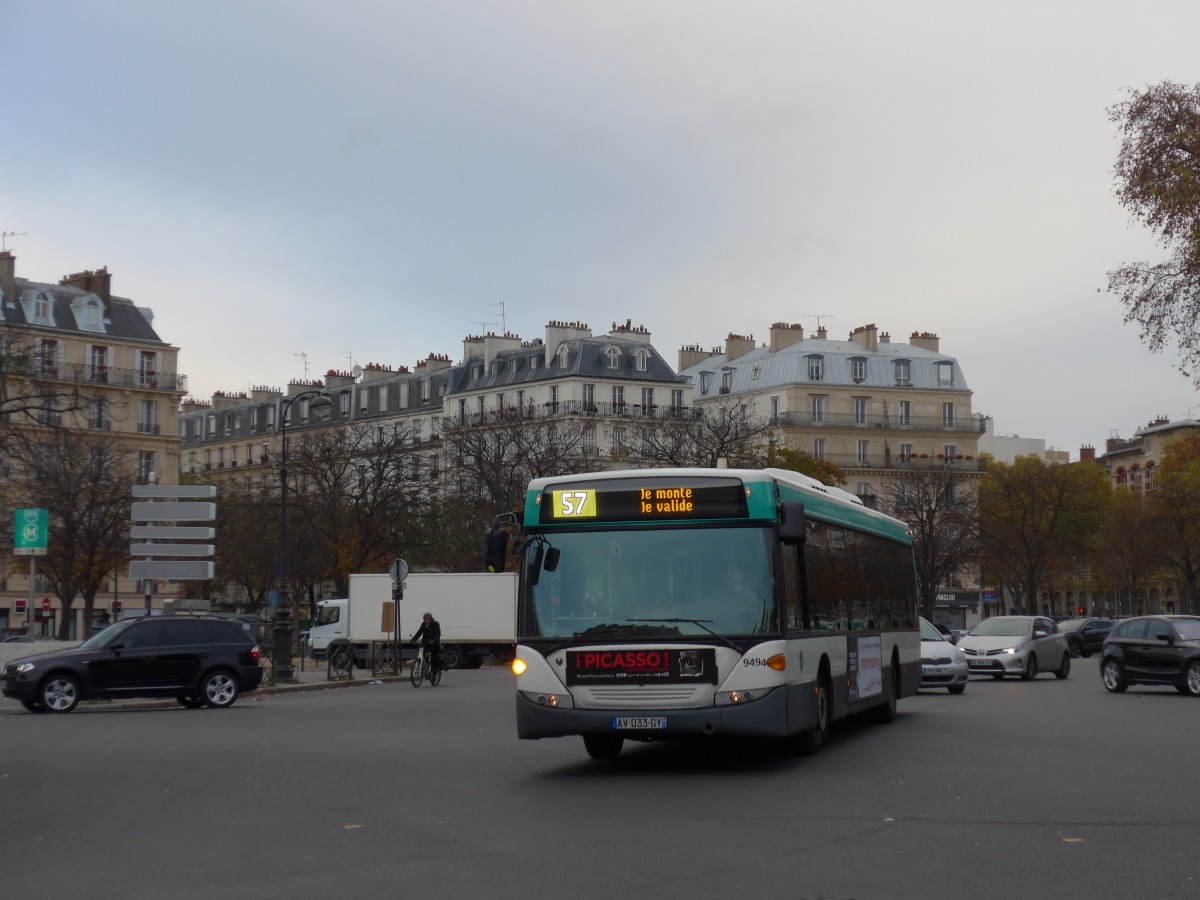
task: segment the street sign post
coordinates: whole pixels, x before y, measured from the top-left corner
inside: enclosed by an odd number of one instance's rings
[[[217,487],[205,485],[137,485],[133,491],[134,498],[141,501],[132,503],[131,517],[134,522],[131,537],[138,542],[131,545],[131,554],[147,558],[130,563],[130,575],[146,582],[145,608],[148,615],[152,602],[153,582],[157,580],[177,581],[210,580],[214,577],[213,544],[179,542],[213,540],[216,529],[206,526],[173,524],[210,522],[215,519],[216,505],[214,501]]]
[[[49,534],[49,523],[48,510],[41,508],[16,509],[14,523],[14,555],[30,557],[29,596],[26,611],[26,640],[33,641],[33,631],[34,585],[36,578],[36,557],[47,554]]]

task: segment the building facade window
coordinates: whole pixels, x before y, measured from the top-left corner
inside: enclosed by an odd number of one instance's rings
[[[107,347],[94,345],[89,348],[89,380],[102,383],[109,382],[109,351]]]
[[[899,450],[901,465],[906,466],[910,466],[914,455],[913,444],[909,443],[901,443],[899,446]]]
[[[809,356],[807,359],[807,365],[808,381],[817,382],[823,381],[824,359],[820,356]]]
[[[624,391],[623,386],[612,386],[612,403],[615,412],[622,412],[625,406]]]
[[[620,350],[615,347],[611,346],[605,349],[606,369],[615,370],[618,368],[620,359]]]
[[[911,427],[912,422],[911,409],[911,401],[901,399],[898,403],[898,423],[900,427]]]
[[[851,380],[856,384],[862,384],[866,379],[866,360],[861,358],[855,358],[850,360],[851,370]]]
[[[869,440],[858,440],[856,443],[856,463],[860,466],[865,466],[869,465]]]
[[[589,408],[594,412],[595,404],[595,386],[591,383],[585,383],[583,386],[583,401],[585,408]]]
[[[654,397],[654,388],[641,388],[641,401],[642,411],[647,414],[653,409],[655,404]]]
[[[895,382],[897,386],[907,386],[911,384],[911,365],[909,360],[898,360],[894,362]]]
[[[826,451],[826,438],[813,438],[813,456],[817,459],[824,459]]]
[[[673,409],[679,410],[683,408],[684,391],[681,389],[673,389],[671,396],[671,404]]]
[[[813,424],[822,424],[825,419],[825,398],[816,396],[811,398],[811,420]]]
[[[953,428],[955,424],[955,404],[952,402],[944,402],[942,405],[942,426],[945,428]]]
[[[855,398],[853,402],[854,416],[854,424],[861,426],[867,424],[867,417],[868,401],[864,398]]]

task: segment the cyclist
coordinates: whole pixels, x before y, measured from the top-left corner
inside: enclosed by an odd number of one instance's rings
[[[412,637],[411,643],[421,642],[423,654],[428,649],[434,672],[440,670],[441,662],[441,647],[440,643],[441,631],[440,625],[433,617],[431,613],[426,612],[423,616],[422,624]]]

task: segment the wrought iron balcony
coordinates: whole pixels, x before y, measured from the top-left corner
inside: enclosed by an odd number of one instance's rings
[[[178,374],[136,369],[130,369],[84,363],[57,363],[38,360],[33,368],[36,377],[58,380],[179,393],[187,393],[187,376]]]
[[[816,416],[810,411],[791,411],[779,413],[772,422],[782,427],[813,428],[860,429],[864,431],[871,431],[877,429],[908,432],[923,431],[970,433],[984,433],[986,429],[985,419],[981,416],[958,416],[952,417],[930,416],[912,416],[905,418],[894,415],[871,415],[860,417],[853,413],[824,413]]]

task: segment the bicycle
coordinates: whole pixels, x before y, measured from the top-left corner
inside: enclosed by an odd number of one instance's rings
[[[434,657],[430,647],[424,646],[413,663],[410,675],[411,682],[414,687],[420,687],[423,680],[428,680],[432,687],[440,683],[442,672],[441,667],[434,664]]]

